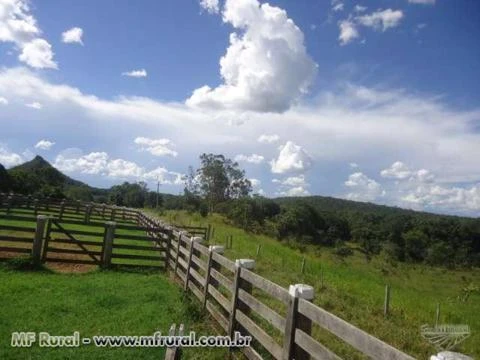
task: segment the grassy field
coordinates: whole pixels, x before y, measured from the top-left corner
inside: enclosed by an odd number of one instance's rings
[[[163,359],[165,349],[159,348],[97,348],[92,345],[71,349],[63,348],[40,348],[37,344],[30,348],[12,348],[10,344],[12,331],[46,331],[53,335],[69,335],[78,330],[82,336],[105,335],[150,335],[157,331],[167,332],[172,323],[184,323],[187,331],[194,330],[201,334],[212,334],[216,332],[210,326],[211,322],[202,313],[194,300],[187,297],[179,287],[166,278],[164,274],[154,273],[131,273],[108,271],[98,271],[82,274],[60,274],[49,271],[23,271],[1,262],[0,267],[0,302],[2,306],[0,318],[0,359],[157,359]],[[225,356],[221,350],[210,350],[186,349],[185,359],[220,359]]]
[[[380,256],[368,263],[362,255],[357,253],[347,258],[341,258],[332,254],[330,250],[316,247],[294,248],[269,237],[251,234],[226,224],[223,218],[217,215],[202,218],[196,214],[190,215],[185,212],[166,212],[161,217],[166,220],[185,225],[203,225],[212,224],[215,236],[209,243],[225,244],[227,236],[233,235],[232,248],[225,251],[228,258],[249,258],[256,259],[256,272],[277,283],[286,287],[290,284],[305,283],[314,286],[316,290],[315,303],[392,345],[420,359],[425,359],[437,351],[420,336],[420,326],[424,324],[434,325],[437,302],[440,303],[440,323],[465,324],[470,326],[472,335],[456,349],[473,357],[480,357],[480,294],[474,292],[467,300],[462,300],[463,289],[480,285],[480,270],[456,271],[419,265],[392,263]],[[320,332],[316,335],[330,345],[335,352],[348,359],[362,359],[352,349],[326,334]],[[386,283],[391,286],[391,314],[385,318],[383,314],[384,291]],[[301,273],[302,257],[306,258],[305,274]],[[256,256],[258,244],[262,245],[258,256]]]

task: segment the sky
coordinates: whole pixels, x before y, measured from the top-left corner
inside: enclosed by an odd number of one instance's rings
[[[468,0],[275,0],[268,2],[256,0],[146,0],[139,2],[124,0],[0,0],[0,162],[8,168],[40,155],[66,174],[94,186],[107,187],[126,181],[146,181],[153,190],[159,180],[162,192],[183,193],[182,177],[190,165],[197,167],[201,153],[221,153],[237,161],[253,184],[254,192],[268,197],[322,195],[440,213],[480,217],[480,2]]]

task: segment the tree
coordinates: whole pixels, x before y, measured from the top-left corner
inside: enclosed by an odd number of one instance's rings
[[[291,237],[292,236],[300,240],[317,243],[320,241],[320,233],[325,230],[325,221],[314,208],[307,204],[303,203],[297,203],[297,204],[283,208],[281,213],[276,217],[277,231],[279,238]]]
[[[0,164],[0,192],[7,192],[11,190],[11,181],[10,177],[8,173],[2,164]]]
[[[138,207],[143,207],[146,199],[146,195],[148,191],[146,183],[142,182],[132,184],[125,182],[121,185],[117,185],[112,187],[109,193],[109,202],[119,206]]]
[[[188,192],[192,192],[191,189],[198,189],[199,194],[204,197],[207,201],[210,211],[213,211],[216,204],[232,199],[237,199],[248,195],[252,190],[251,182],[245,178],[245,171],[238,168],[238,164],[220,154],[204,154],[200,155],[201,166],[197,171],[196,176],[189,175],[187,178],[193,181]]]
[[[355,242],[359,243],[361,252],[363,252],[365,256],[367,261],[370,261],[373,254],[378,254],[381,249],[379,239],[376,233],[369,228],[365,227],[361,227],[352,231],[352,237]]]
[[[66,197],[73,200],[88,201],[92,201],[93,199],[92,193],[91,193],[90,189],[86,186],[70,186],[66,188],[65,193]]]
[[[408,259],[414,261],[423,261],[426,255],[426,250],[428,242],[428,238],[426,234],[422,231],[418,229],[413,229],[404,233],[403,237],[405,241],[405,254]]]

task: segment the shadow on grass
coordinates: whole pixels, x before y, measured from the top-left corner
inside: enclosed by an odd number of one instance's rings
[[[0,269],[3,269],[13,271],[33,272],[48,273],[54,273],[54,271],[46,267],[42,264],[36,263],[30,258],[12,258],[0,262]]]

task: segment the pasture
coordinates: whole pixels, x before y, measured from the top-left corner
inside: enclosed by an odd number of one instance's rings
[[[161,216],[165,221],[183,225],[212,225],[214,229],[210,244],[226,245],[228,237],[232,236],[232,247],[227,249],[225,253],[230,259],[249,258],[256,260],[255,272],[283,286],[300,282],[314,286],[316,293],[314,303],[394,346],[420,359],[435,353],[435,349],[420,336],[420,325],[435,323],[437,303],[440,303],[440,323],[465,324],[470,326],[472,335],[458,347],[458,350],[474,357],[480,356],[480,294],[476,291],[469,291],[480,284],[480,273],[479,269],[463,270],[450,270],[425,266],[390,262],[382,257],[374,258],[371,262],[367,262],[364,256],[358,253],[346,258],[342,258],[333,254],[329,249],[305,245],[301,247],[287,244],[265,236],[252,234],[226,224],[223,218],[217,215],[212,215],[206,218],[182,212],[167,211]],[[358,358],[351,349],[328,334],[317,335],[337,353],[349,359]],[[385,317],[383,312],[385,284],[391,285],[391,295],[389,315]],[[304,274],[300,271],[305,257]],[[258,255],[258,245],[261,245]]]
[[[45,331],[55,335],[69,335],[78,330],[82,336],[105,335],[152,335],[156,330],[166,334],[172,323],[183,323],[187,331],[194,330],[201,334],[208,335],[216,333],[207,317],[203,315],[197,303],[193,301],[176,285],[166,278],[165,274],[156,272],[137,272],[95,271],[89,273],[75,274],[58,273],[44,269],[33,271],[20,267],[22,262],[17,261],[13,263],[0,263],[0,302],[2,306],[0,321],[0,358],[13,360],[25,358],[38,359],[157,359],[164,359],[165,348],[98,348],[92,345],[87,345],[76,348],[40,348],[37,344],[30,348],[14,348],[10,346],[11,333],[15,331]],[[223,358],[222,351],[215,349],[202,350],[201,355],[194,349],[184,349],[184,359],[200,359]]]

